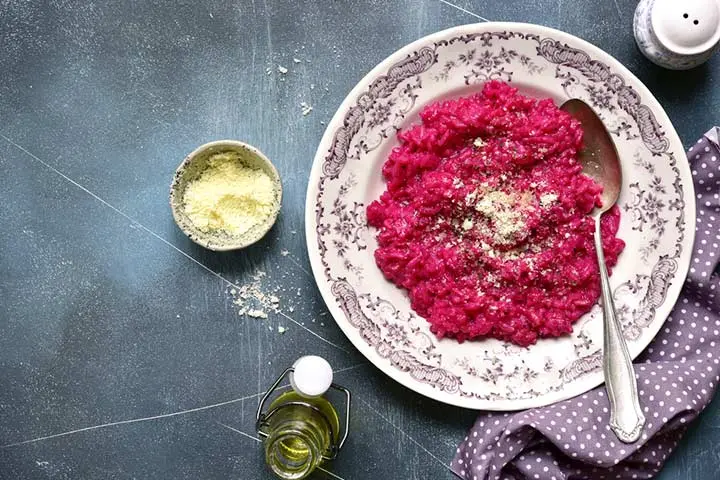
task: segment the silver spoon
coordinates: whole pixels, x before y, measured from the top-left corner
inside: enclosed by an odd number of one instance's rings
[[[626,443],[635,442],[640,436],[645,420],[639,402],[636,380],[630,355],[616,313],[601,241],[600,228],[600,217],[617,202],[622,182],[622,173],[618,154],[612,139],[601,120],[589,105],[578,99],[571,99],[564,103],[560,108],[570,114],[581,123],[584,133],[584,148],[578,156],[583,168],[583,173],[591,177],[603,187],[601,198],[602,206],[594,209],[592,215],[595,221],[595,231],[594,238],[600,272],[603,314],[604,346],[603,364],[606,387],[610,404],[610,425],[618,439]]]

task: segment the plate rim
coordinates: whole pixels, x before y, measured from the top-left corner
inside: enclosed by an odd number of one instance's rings
[[[583,48],[594,57],[609,64],[634,86],[638,87],[638,94],[651,109],[660,124],[671,126],[672,130],[665,133],[674,152],[678,146],[681,153],[677,160],[680,177],[684,182],[687,246],[678,259],[678,269],[673,279],[682,278],[680,282],[671,282],[662,310],[662,319],[647,327],[648,337],[647,342],[628,344],[633,361],[648,347],[664,324],[675,305],[686,279],[690,266],[695,236],[696,210],[694,185],[684,145],[666,112],[658,100],[640,79],[612,55],[584,39],[563,31],[541,25],[521,22],[477,22],[452,27],[435,32],[417,39],[389,54],[359,80],[346,96],[327,125],[314,156],[306,190],[305,209],[305,235],[309,261],[315,282],[327,307],[336,323],[350,342],[368,361],[385,374],[405,387],[421,395],[446,404],[468,409],[502,411],[512,411],[540,407],[536,398],[513,400],[487,400],[450,394],[413,379],[410,375],[391,365],[383,365],[371,346],[364,341],[346,319],[341,309],[334,300],[330,284],[325,280],[319,252],[317,248],[317,233],[315,229],[315,203],[323,160],[331,144],[336,130],[342,123],[345,114],[362,92],[371,82],[395,63],[420,48],[443,38],[472,33],[512,30],[541,35],[547,35],[577,48]],[[563,389],[550,395],[544,395],[542,405],[548,405],[580,395],[604,383],[602,372],[594,372],[578,382],[576,389]]]

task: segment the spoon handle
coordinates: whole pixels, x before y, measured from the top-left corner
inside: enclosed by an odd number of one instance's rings
[[[645,422],[645,418],[640,407],[636,380],[631,358],[616,313],[602,246],[600,227],[600,215],[595,215],[595,232],[594,237],[599,266],[601,281],[603,316],[604,346],[603,365],[607,391],[610,404],[610,426],[620,441],[627,443],[635,442],[639,437]]]

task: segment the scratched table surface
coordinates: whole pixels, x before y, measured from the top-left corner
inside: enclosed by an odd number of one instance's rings
[[[312,478],[452,479],[448,464],[475,413],[427,400],[391,381],[357,352],[330,318],[309,272],[303,225],[306,184],[315,150],[327,123],[348,91],[372,67],[401,46],[427,34],[453,26],[488,19],[537,23],[561,29],[597,44],[624,63],[649,86],[667,110],[687,146],[720,118],[720,56],[694,72],[672,73],[653,66],[636,50],[630,29],[635,1],[551,0],[524,2],[492,0],[370,0],[102,1],[0,2],[0,401],[0,477],[11,479],[239,478],[270,479],[254,429],[254,413],[261,393],[286,366],[305,353],[325,356],[336,370],[336,381],[355,392],[350,439],[339,458]],[[174,225],[168,205],[168,186],[175,168],[186,154],[204,142],[224,138],[241,139],[259,147],[273,160],[283,177],[285,196],[279,223],[262,242],[242,252],[215,254],[194,245]],[[660,476],[664,479],[716,479],[720,461],[720,404],[717,400],[692,428]],[[278,296],[278,311],[261,320],[240,316],[231,289],[247,284]],[[301,114],[301,101],[314,107],[308,115]]]

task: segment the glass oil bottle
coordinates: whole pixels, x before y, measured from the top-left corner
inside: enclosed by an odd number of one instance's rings
[[[265,459],[271,470],[281,479],[296,480],[305,478],[324,462],[334,459],[344,444],[348,434],[351,395],[349,391],[343,387],[332,383],[332,369],[327,361],[317,356],[305,356],[296,361],[294,365],[283,372],[265,394],[258,407],[256,418],[256,428],[260,436],[264,439]],[[344,425],[341,429],[340,420],[336,408],[324,395],[331,388],[342,392],[345,396],[345,414]],[[282,393],[269,403],[268,410],[264,412],[265,405],[285,377],[289,377],[292,390]]]

